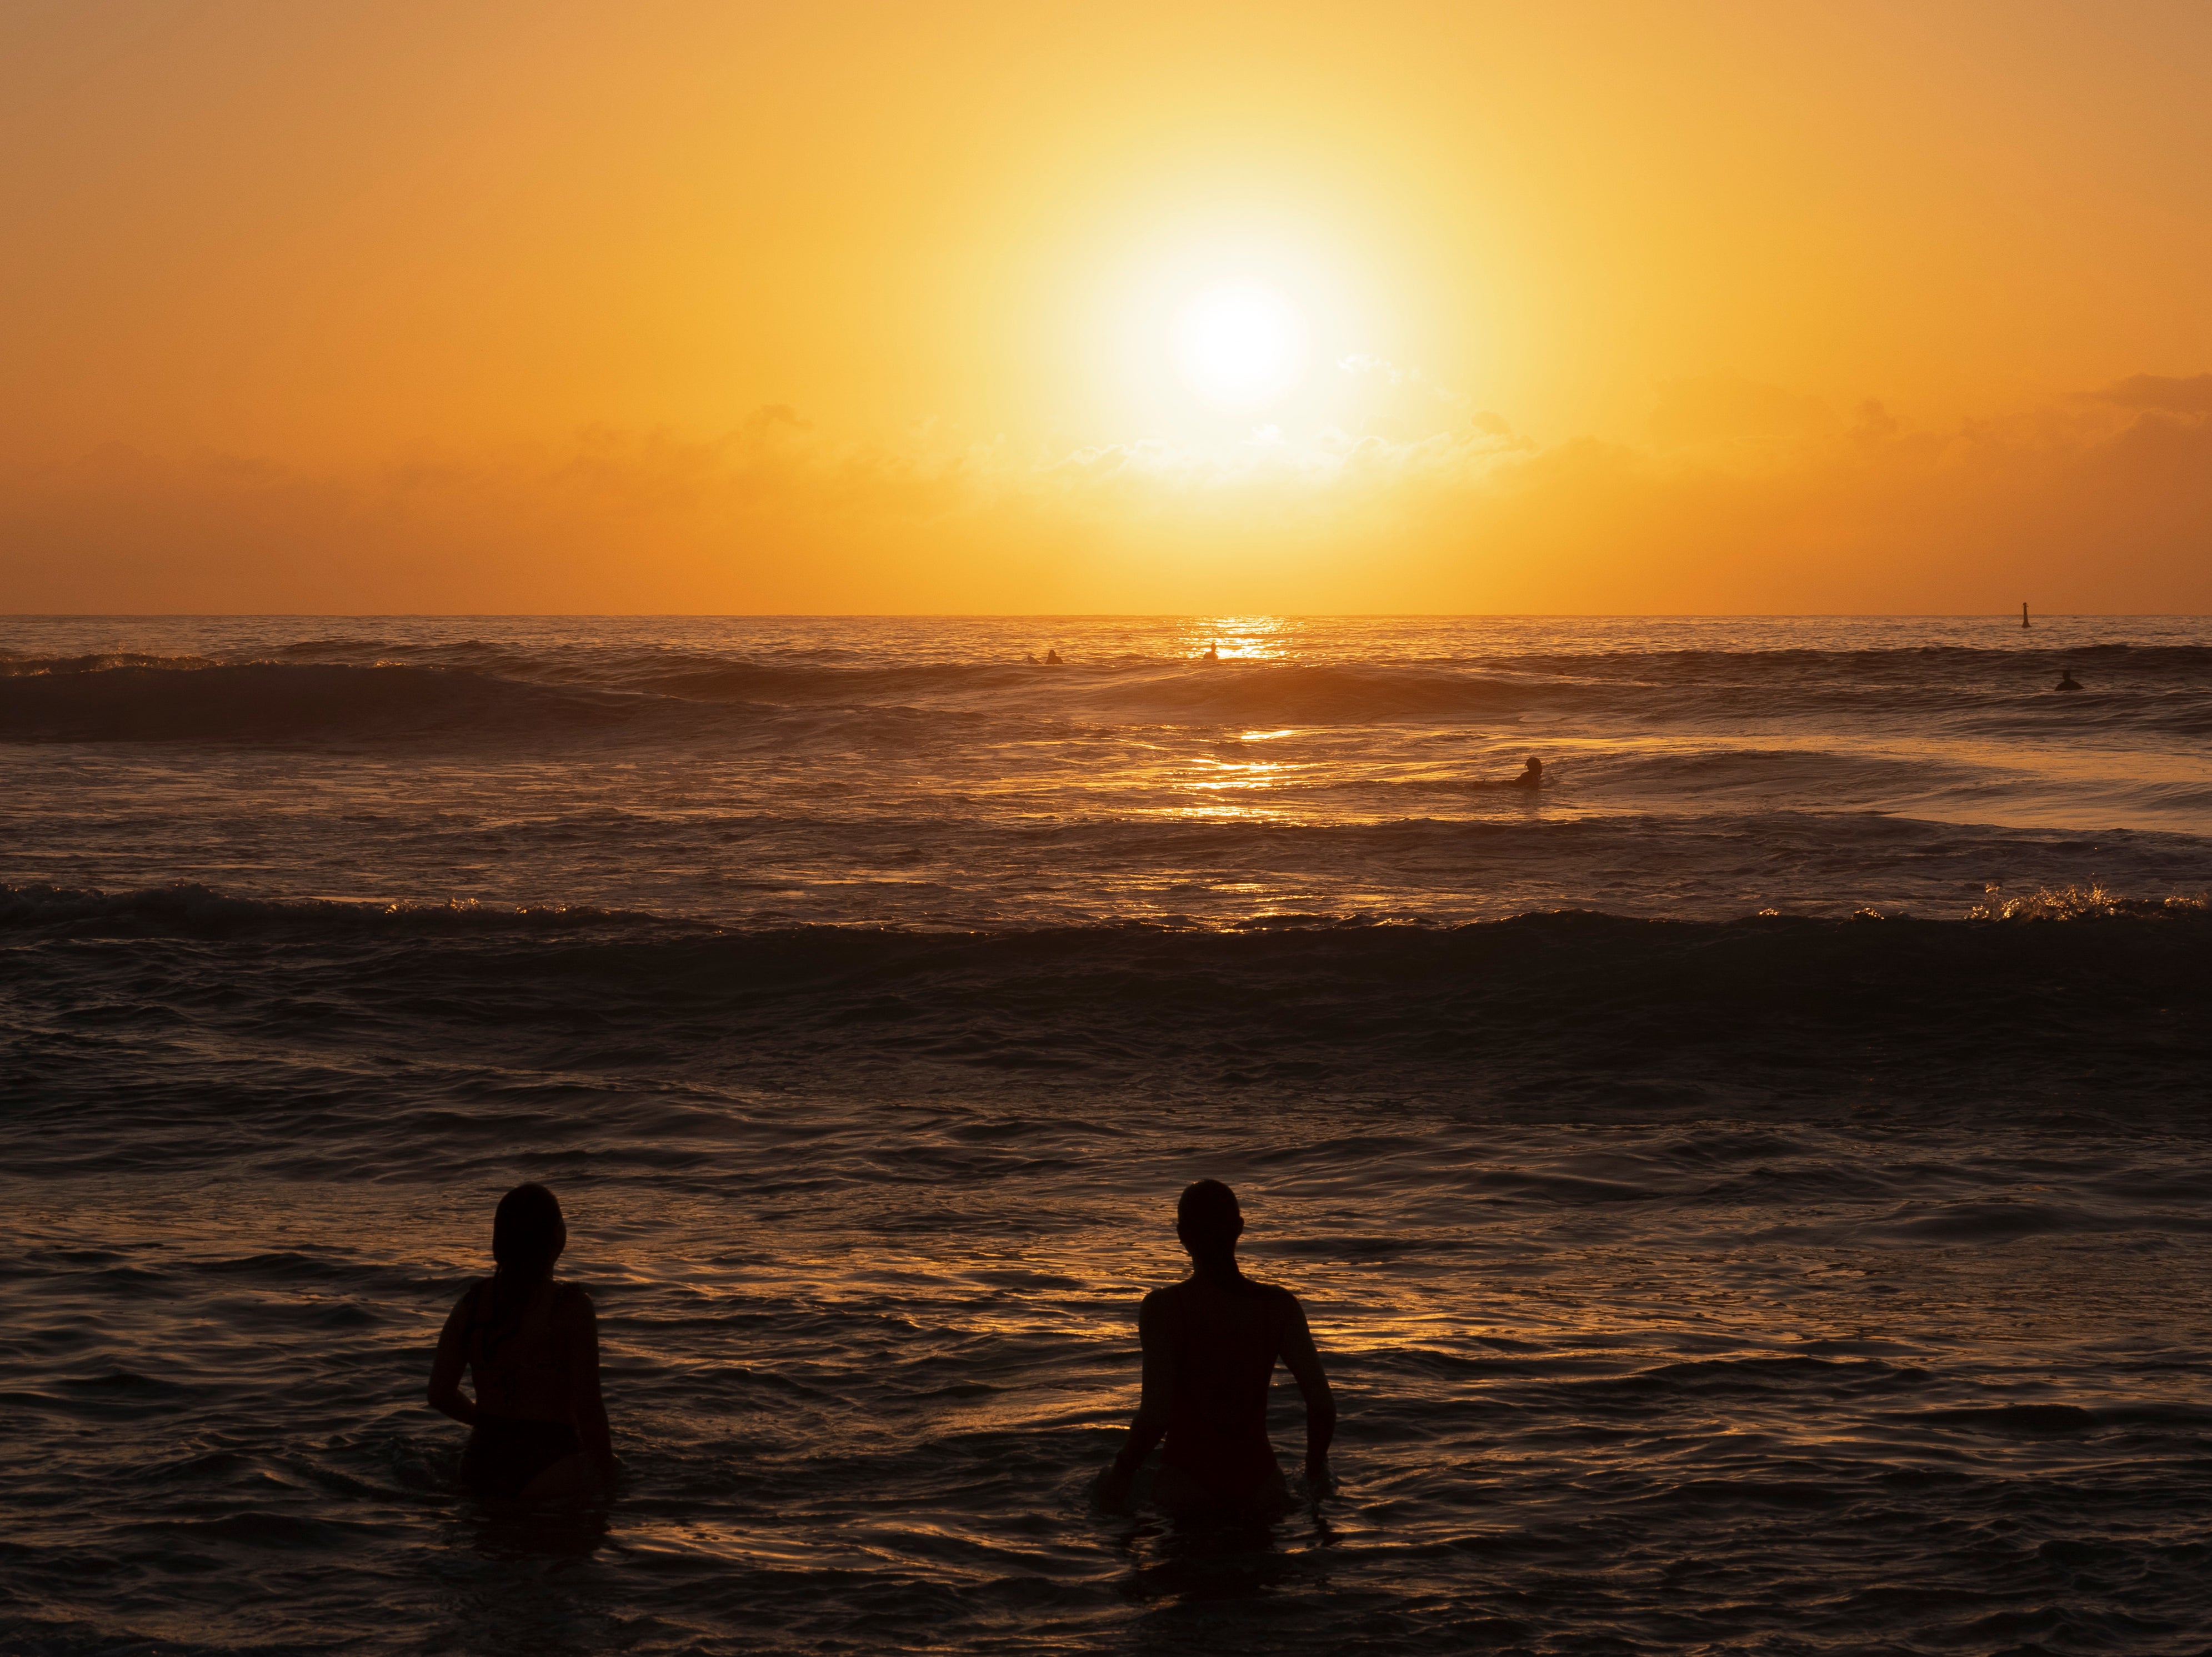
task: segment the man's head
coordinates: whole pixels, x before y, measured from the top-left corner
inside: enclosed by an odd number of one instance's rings
[[[1183,1245],[1194,1258],[1201,1259],[1232,1254],[1245,1223],[1235,1192],[1218,1180],[1204,1179],[1193,1183],[1183,1191],[1178,1203],[1177,1234]]]

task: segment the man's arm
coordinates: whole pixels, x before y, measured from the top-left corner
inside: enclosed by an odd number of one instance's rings
[[[460,1391],[459,1383],[466,1362],[465,1332],[467,1313],[477,1290],[472,1289],[458,1302],[442,1329],[428,1384],[427,1400],[430,1407],[463,1423],[473,1426],[477,1414],[475,1404]]]
[[[1284,1323],[1279,1335],[1279,1353],[1299,1387],[1307,1411],[1307,1447],[1304,1471],[1309,1485],[1318,1492],[1330,1483],[1326,1455],[1334,1436],[1337,1414],[1332,1393],[1302,1307],[1295,1296],[1285,1291]]]
[[[1139,1309],[1139,1331],[1143,1353],[1142,1387],[1139,1407],[1131,1426],[1129,1439],[1102,1478],[1099,1490],[1101,1500],[1112,1508],[1125,1505],[1137,1470],[1165,1434],[1176,1381],[1177,1350],[1170,1325],[1172,1314],[1157,1292],[1146,1297]]]

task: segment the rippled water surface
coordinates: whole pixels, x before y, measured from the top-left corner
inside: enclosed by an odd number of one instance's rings
[[[2203,887],[2212,817],[2212,632],[2197,618],[1917,619],[1353,620],[400,618],[0,619],[0,720],[20,833],[7,878],[106,889],[193,880],[254,895],[604,905],[732,921],[1015,926],[1297,913],[1468,920],[1565,906],[1722,919],[1762,907],[1841,913],[1867,903],[1958,913],[1969,893],[2100,877],[2139,892]],[[1506,786],[1532,752],[1545,759],[1548,786],[1535,793]],[[2053,692],[2063,669],[2087,689]]]
[[[2212,1134],[2209,638],[2192,620],[1697,623],[98,620],[1,622],[0,1170],[0,1650],[70,1654],[848,1651],[2201,1653],[2212,1648]],[[1267,1529],[1207,1532],[1097,1510],[1088,1492],[1136,1400],[1135,1302],[1177,1274],[1173,1193],[1201,1173],[1235,1183],[1252,1215],[1247,1266],[1304,1298],[1343,1407],[1335,1492]],[[491,1201],[522,1177],[557,1189],[601,1323],[623,1488],[604,1508],[519,1518],[482,1510],[456,1488],[461,1431],[420,1402],[434,1332],[486,1255]],[[1496,786],[1533,750],[1554,778],[1535,798]],[[1299,1411],[1284,1383],[1275,1440],[1295,1447]]]

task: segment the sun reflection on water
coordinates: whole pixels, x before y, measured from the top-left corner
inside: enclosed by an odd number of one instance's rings
[[[1193,641],[1191,654],[1200,654],[1209,645],[1218,649],[1221,660],[1286,660],[1297,652],[1297,625],[1285,618],[1264,616],[1221,616],[1193,623],[1185,635]]]

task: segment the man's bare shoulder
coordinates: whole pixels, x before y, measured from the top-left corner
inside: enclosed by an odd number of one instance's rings
[[[1248,1278],[1243,1293],[1257,1302],[1266,1320],[1280,1338],[1290,1338],[1292,1331],[1304,1329],[1306,1321],[1304,1308],[1296,1294],[1283,1285]]]
[[[1292,1312],[1300,1308],[1296,1295],[1287,1288],[1245,1277],[1227,1291],[1192,1278],[1152,1290],[1144,1297],[1143,1308],[1148,1313],[1180,1314],[1185,1308],[1219,1304],[1219,1297],[1225,1293],[1235,1299],[1261,1301],[1270,1312]]]

